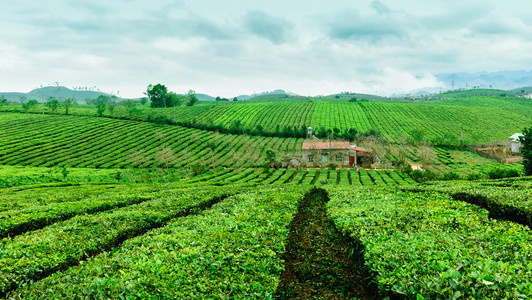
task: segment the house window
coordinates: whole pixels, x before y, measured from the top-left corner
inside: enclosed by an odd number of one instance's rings
[[[308,162],[312,163],[314,160],[314,159],[313,155],[308,155]]]
[[[337,162],[343,162],[343,156],[341,155],[336,155],[335,159],[336,159]]]
[[[324,163],[328,162],[328,156],[327,155],[323,155],[322,158],[322,162],[326,162]]]

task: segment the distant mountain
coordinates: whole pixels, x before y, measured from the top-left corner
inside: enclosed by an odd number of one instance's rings
[[[297,96],[296,94],[285,91],[285,90],[278,89],[270,92],[263,92],[258,94],[248,95],[243,95],[237,96],[237,99],[240,100],[246,100],[250,99],[254,97],[268,95],[281,95],[285,94],[286,95]]]
[[[101,92],[93,91],[89,91],[73,90],[66,87],[60,86],[49,86],[47,87],[40,88],[32,90],[28,93],[12,92],[0,92],[0,96],[2,95],[9,101],[16,102],[20,101],[21,97],[25,97],[27,101],[33,99],[40,102],[42,98],[46,101],[48,98],[53,97],[60,100],[70,98],[75,98],[79,103],[83,103],[83,100],[87,98],[94,99],[101,95],[111,96],[112,95]]]
[[[196,98],[197,96],[198,100],[203,101],[215,101],[215,97],[209,96],[211,95],[203,94],[199,93],[201,94],[196,94]]]
[[[454,89],[468,89],[476,87],[479,88],[488,88],[508,90],[514,89],[525,86],[532,86],[532,71],[508,71],[490,72],[460,73],[438,74],[434,76],[445,85],[444,87],[448,89],[452,89],[454,81]]]

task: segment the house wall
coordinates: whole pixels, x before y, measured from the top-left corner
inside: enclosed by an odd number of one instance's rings
[[[302,156],[303,164],[309,167],[326,167],[330,164],[333,163],[339,166],[345,167],[349,167],[349,150],[345,149],[329,149],[325,150],[315,149],[306,150],[302,150]],[[323,162],[323,156],[327,154],[327,162]],[[313,162],[309,162],[309,156],[313,156]],[[343,159],[339,160],[338,161],[337,156],[339,156]]]
[[[514,153],[520,153],[521,145],[522,147],[521,142],[513,142],[511,145],[511,151]]]

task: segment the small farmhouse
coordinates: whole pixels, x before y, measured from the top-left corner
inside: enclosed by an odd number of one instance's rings
[[[348,142],[318,142],[304,141],[302,147],[302,163],[308,167],[325,167],[332,163],[344,167],[352,167],[356,162],[356,166],[369,168],[373,162],[373,150],[360,147],[351,146]]]
[[[521,150],[522,145],[520,141],[520,137],[525,136],[521,133],[516,133],[509,138],[512,153],[520,153],[520,148]]]

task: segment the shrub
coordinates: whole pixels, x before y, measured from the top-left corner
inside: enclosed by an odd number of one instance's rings
[[[409,175],[414,181],[419,182],[423,182],[436,179],[434,173],[427,171],[416,170],[411,172],[410,171]]]
[[[484,177],[486,176],[482,174],[477,172],[473,172],[475,173],[472,173],[467,176],[467,180],[478,180],[486,178]]]
[[[442,178],[444,180],[459,180],[461,179],[459,174],[453,171],[452,171],[445,173]]]

